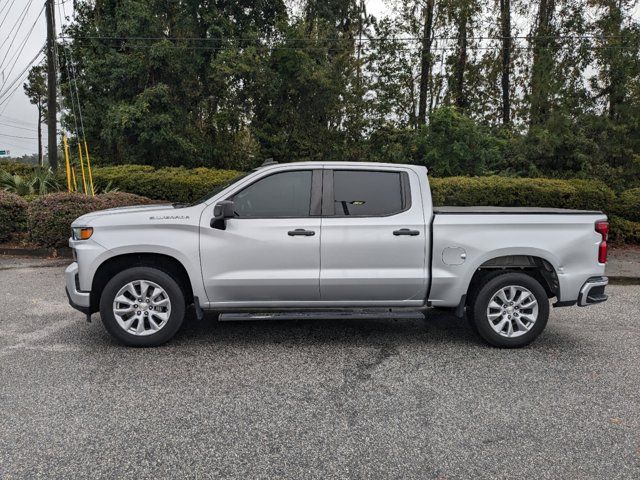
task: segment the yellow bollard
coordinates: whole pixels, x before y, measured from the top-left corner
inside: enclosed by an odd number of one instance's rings
[[[63,135],[64,152],[66,167],[66,175],[68,191],[70,192],[72,191],[71,184],[71,169],[69,157],[69,152],[67,140],[66,135]]]
[[[87,164],[89,180],[90,187],[92,196],[95,196],[94,183],[93,185],[92,171],[88,149],[86,139],[84,141],[84,145]]]
[[[77,180],[76,176],[75,165],[71,168],[73,184],[74,188],[74,192],[77,192],[78,188]]]
[[[78,138],[78,145],[79,159],[81,170],[82,176],[82,180],[85,194],[88,194],[87,184],[86,179],[84,166],[82,150],[81,144]]]

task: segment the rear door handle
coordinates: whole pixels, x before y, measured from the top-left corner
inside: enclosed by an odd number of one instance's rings
[[[393,232],[394,236],[417,236],[421,233],[420,232],[419,230],[412,230],[407,228],[403,228],[403,229],[396,230]]]
[[[288,234],[290,236],[313,236],[315,235],[315,231],[308,230],[302,229],[294,229],[296,230],[289,231]]]

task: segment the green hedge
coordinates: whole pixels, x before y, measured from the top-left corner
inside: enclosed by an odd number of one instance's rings
[[[102,167],[93,169],[93,177],[95,186],[100,190],[110,184],[120,190],[133,193],[154,199],[167,200],[178,202],[192,202],[204,196],[216,186],[227,183],[232,179],[242,174],[242,172],[231,170],[219,170],[204,168],[191,169],[172,167],[156,169],[150,166],[132,165],[121,165],[123,166]]]
[[[0,243],[9,239],[11,235],[22,230],[26,227],[26,222],[27,202],[18,195],[0,190]]]
[[[23,176],[32,174],[36,170],[36,166],[34,165],[13,161],[7,160],[0,160],[0,169],[6,171],[12,175],[19,175]]]
[[[610,243],[614,245],[633,244],[640,244],[640,222],[633,222],[614,215],[614,216],[609,217],[610,229]]]
[[[616,200],[615,192],[602,182],[595,180],[563,180],[539,178],[518,178],[491,176],[489,177],[460,177],[430,178],[430,182],[434,205],[448,205],[463,206],[480,205],[544,207],[602,210],[606,212],[610,212]]]
[[[70,235],[70,227],[72,222],[80,216],[93,211],[125,206],[153,203],[157,202],[134,194],[119,192],[114,192],[93,197],[75,193],[60,192],[52,194],[39,196],[28,205],[28,219],[30,239],[35,243],[47,247],[55,247],[66,246]]]
[[[624,191],[620,195],[617,204],[616,213],[625,219],[640,223],[640,188],[635,188]]]

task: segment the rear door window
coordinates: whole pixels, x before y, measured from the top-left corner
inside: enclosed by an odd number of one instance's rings
[[[397,172],[344,170],[334,170],[333,175],[333,188],[334,216],[386,216],[396,214],[406,209],[407,195],[405,191],[408,182],[403,182],[402,173]]]

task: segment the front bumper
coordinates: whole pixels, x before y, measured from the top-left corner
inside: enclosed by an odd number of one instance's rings
[[[605,288],[608,284],[608,277],[603,276],[599,277],[590,277],[581,288],[577,302],[579,306],[585,306],[606,301],[608,297],[604,292]]]
[[[70,305],[74,308],[86,314],[90,313],[90,292],[84,292],[79,290],[78,283],[78,264],[75,262],[70,264],[65,271],[66,291]]]

